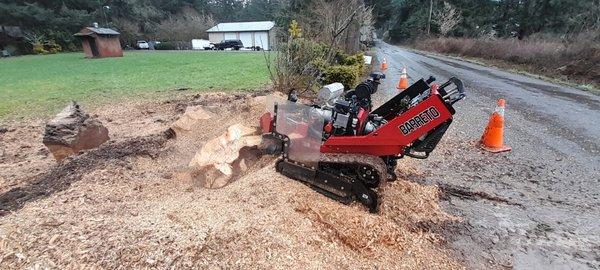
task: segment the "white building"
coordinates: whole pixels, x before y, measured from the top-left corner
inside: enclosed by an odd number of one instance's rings
[[[275,45],[275,22],[271,21],[261,21],[257,22],[243,22],[221,23],[207,30],[210,42],[214,43],[218,43],[224,40],[241,40],[245,47],[254,47],[258,46],[263,49],[266,50],[274,49]]]

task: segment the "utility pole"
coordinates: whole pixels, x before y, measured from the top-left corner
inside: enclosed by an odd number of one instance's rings
[[[427,34],[429,37],[430,32],[430,28],[432,16],[433,2],[433,0],[430,0],[430,6],[428,19],[427,26]]]

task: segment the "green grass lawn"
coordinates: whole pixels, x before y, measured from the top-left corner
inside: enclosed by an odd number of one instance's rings
[[[263,53],[249,52],[196,52],[190,51],[174,52],[152,51],[150,52],[126,52],[123,58],[85,59],[82,53],[68,53],[55,55],[14,57],[0,60],[0,117],[44,115],[57,110],[71,100],[81,101],[85,104],[94,105],[127,97],[164,95],[175,94],[175,89],[188,87],[192,91],[236,91],[262,89],[268,82],[268,74]]]

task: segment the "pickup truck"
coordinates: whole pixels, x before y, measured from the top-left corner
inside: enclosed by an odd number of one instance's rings
[[[218,50],[224,50],[230,48],[231,48],[234,50],[239,50],[240,48],[244,48],[244,46],[241,40],[223,40],[222,42],[214,44],[214,48]]]

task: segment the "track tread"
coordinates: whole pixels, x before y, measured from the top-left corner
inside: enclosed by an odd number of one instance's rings
[[[373,167],[377,172],[382,182],[388,179],[387,167],[383,160],[379,157],[375,156],[358,154],[331,154],[327,153],[321,155],[320,162],[334,163],[349,164],[364,164]]]

